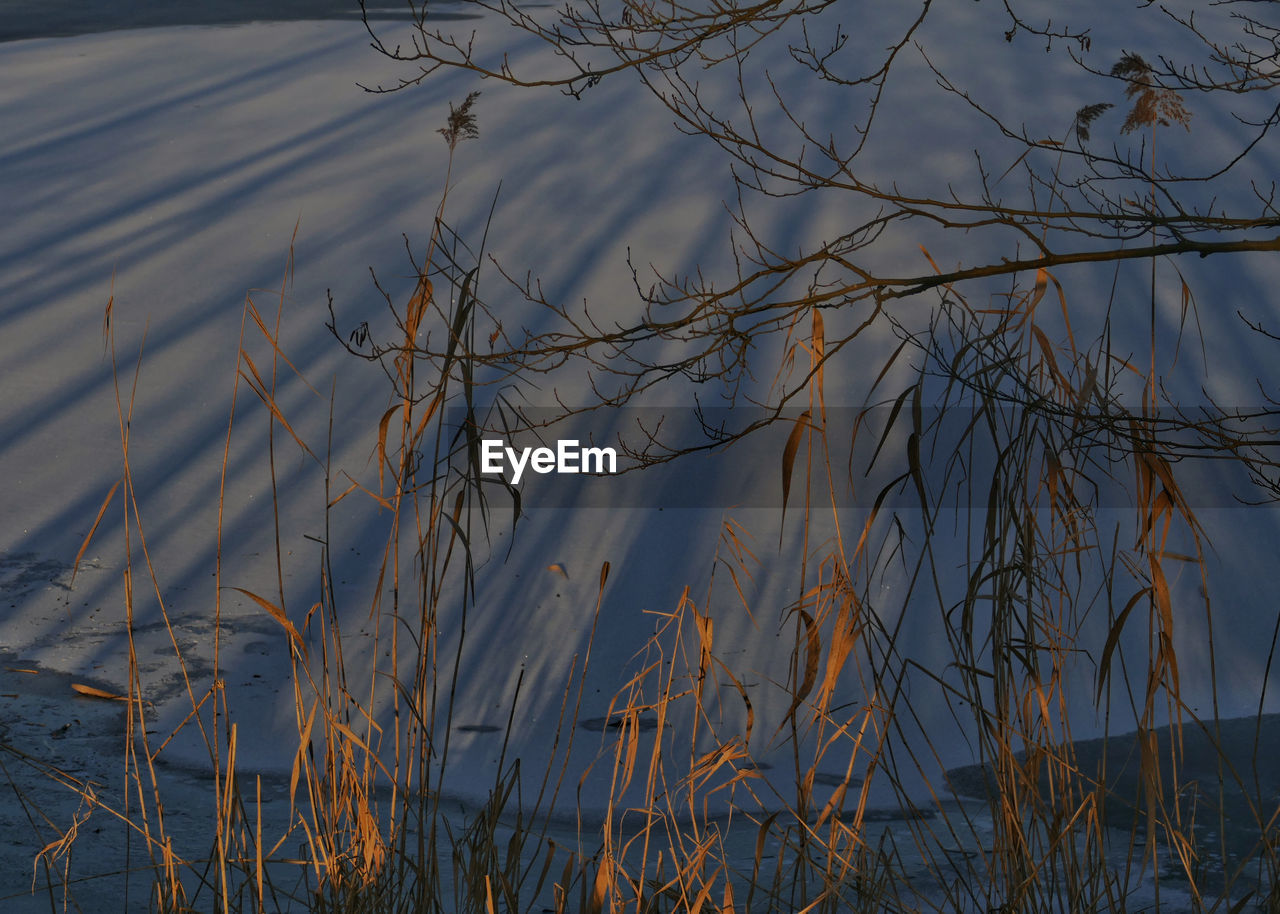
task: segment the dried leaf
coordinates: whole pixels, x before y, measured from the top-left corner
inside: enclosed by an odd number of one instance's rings
[[[1033,290],[1027,309],[1028,313],[1034,312],[1035,308],[1045,295],[1048,283],[1048,274],[1045,269],[1041,268],[1037,270],[1037,274]]]
[[[290,639],[297,647],[305,658],[307,655],[307,648],[300,634],[281,608],[273,604],[261,597],[243,588],[237,587],[227,588],[239,592],[251,599],[264,609],[284,628]]]
[[[72,689],[79,694],[89,697],[117,701],[127,702],[130,700],[128,696],[110,692],[91,686],[79,683],[72,683]]]
[[[920,455],[920,436],[914,432],[908,437],[907,446],[907,454],[910,474],[920,500],[921,507],[927,509],[929,505],[927,497]]]
[[[789,496],[794,463],[803,432],[809,427],[810,412],[806,410],[796,420],[785,446],[782,461],[782,481],[783,497],[782,512],[784,519]]]
[[[1132,596],[1118,615],[1107,637],[1101,656],[1099,667],[1099,678],[1097,696],[1100,701],[1107,680],[1110,674],[1111,656],[1117,645],[1129,614],[1142,598],[1151,594],[1150,588],[1143,588]]]
[[[798,608],[794,610],[800,617],[805,629],[805,652],[802,681],[794,693],[790,706],[784,717],[789,719],[812,691],[816,680],[821,657],[821,634],[812,616],[805,609]],[[783,722],[778,732],[787,725]]]
[[[389,468],[394,473],[396,468],[391,464],[390,457],[386,449],[386,442],[389,422],[397,412],[403,409],[403,405],[396,405],[386,410],[379,423],[378,437],[379,469],[379,492],[384,491],[384,467]]]
[[[1055,382],[1066,383],[1059,370],[1054,352],[1054,348],[1042,330],[1037,325],[1032,324],[1031,329],[1044,356],[1048,366],[1050,374]]]

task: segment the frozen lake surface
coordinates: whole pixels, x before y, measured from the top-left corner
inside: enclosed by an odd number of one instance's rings
[[[361,13],[358,5],[344,0],[273,0],[268,4],[246,0],[196,0],[180,3],[169,3],[162,0],[140,0],[136,2],[102,2],[89,4],[66,0],[3,0],[0,4],[0,41],[93,34],[114,30],[172,26],[225,26],[251,23],[314,20],[359,20]],[[406,19],[410,16],[401,5],[370,3],[368,13],[373,21]],[[450,3],[433,4],[433,16],[448,16]]]
[[[358,87],[396,78],[397,71],[368,50],[368,35],[346,4],[273,3],[270,22],[251,22],[250,3],[118,5],[87,14],[79,4],[0,2],[0,122],[8,127],[0,155],[0,444],[0,589],[7,743],[108,784],[123,755],[119,704],[75,692],[77,683],[114,695],[128,690],[120,500],[105,515],[73,585],[70,566],[121,468],[119,423],[102,328],[107,301],[125,379],[146,339],[130,441],[139,506],[160,585],[155,595],[138,589],[134,646],[157,734],[168,733],[191,710],[187,684],[171,660],[176,640],[198,689],[220,674],[241,729],[240,770],[262,774],[277,810],[297,742],[287,637],[243,591],[214,591],[218,485],[246,293],[272,314],[293,248],[281,346],[321,395],[288,378],[279,393],[300,436],[325,441],[335,388],[333,464],[363,478],[388,396],[382,372],[351,360],[324,326],[331,292],[343,332],[382,312],[369,270],[400,300],[414,288],[405,248],[422,251],[441,193],[447,151],[436,130],[476,83],[451,72],[413,92],[373,97]],[[790,747],[767,739],[784,713],[792,631],[782,613],[803,591],[791,571],[797,540],[783,537],[776,487],[778,442],[746,462],[763,469],[747,495],[736,471],[699,483],[692,509],[687,477],[645,477],[612,507],[598,495],[530,509],[513,538],[500,510],[479,579],[455,706],[451,795],[461,809],[484,798],[503,752],[543,765],[569,671],[589,645],[603,563],[610,565],[570,769],[577,774],[608,754],[610,701],[637,666],[636,651],[689,586],[701,602],[730,516],[752,532],[759,561],[749,595],[761,617],[739,613],[722,577],[702,610],[715,617],[716,646],[745,676],[761,724],[752,757],[783,784],[791,779]],[[670,116],[640,87],[619,81],[574,100],[479,84],[479,138],[460,147],[448,211],[463,238],[479,238],[497,194],[487,249],[517,277],[532,269],[558,300],[591,299],[621,321],[637,307],[626,259],[675,271],[726,266],[731,221],[721,205],[734,191],[712,149],[670,129]],[[1170,584],[1181,599],[1207,590],[1215,604],[1213,651],[1194,617],[1179,631],[1185,703],[1200,718],[1236,718],[1277,709],[1265,672],[1277,612],[1267,567],[1278,535],[1274,509],[1239,507],[1217,491],[1196,504],[1214,546],[1206,582],[1189,569]],[[300,624],[318,594],[319,539],[330,536],[335,588],[354,639],[365,623],[387,521],[371,505],[344,501],[326,534],[323,483],[313,462],[277,438],[285,611]],[[244,407],[243,434],[231,447],[223,542],[224,586],[269,595],[277,585],[263,412]],[[1256,395],[1255,377],[1274,377],[1273,349],[1228,320],[1205,330],[1210,363],[1177,382],[1243,404]],[[1220,310],[1266,321],[1275,314],[1276,264],[1208,259],[1184,267],[1194,287],[1221,295]],[[889,625],[906,615],[902,654],[937,670],[950,660],[926,596],[895,604],[912,577],[903,567],[883,573],[875,596]],[[974,763],[973,743],[945,703],[919,694],[913,726],[936,740],[931,777]],[[847,225],[841,202],[822,198],[800,214],[784,208],[761,223],[784,246],[832,236]],[[196,809],[208,807],[207,755],[187,730],[166,749],[169,776]],[[482,289],[507,325],[550,326],[486,266]],[[835,407],[859,406],[875,362],[850,357],[826,382]],[[1095,735],[1093,645],[1069,691],[1081,743]],[[29,886],[31,840],[13,843],[0,895]],[[944,174],[960,160],[946,143],[913,143],[912,165]],[[583,808],[599,812],[610,768],[600,763],[583,783]],[[890,237],[883,256],[918,269],[920,240]],[[1071,297],[1086,300],[1112,281],[1065,270]],[[845,784],[847,755],[817,771],[824,798]],[[870,796],[872,812],[906,829],[888,790]],[[904,70],[904,98],[932,82],[926,67]],[[647,407],[679,413],[688,400],[659,390]],[[944,563],[963,568],[961,537],[939,544]],[[923,101],[920,118],[948,126],[949,109]],[[1009,86],[1010,103],[1038,101],[1037,86]],[[6,834],[19,832],[26,811],[5,809]],[[1122,505],[1104,505],[1100,527],[1126,517]],[[855,528],[869,506],[851,498],[847,511]],[[967,508],[938,526],[964,532]],[[1273,150],[1261,148],[1261,172],[1275,174]],[[534,49],[515,47],[513,61],[535,65]],[[1248,739],[1238,738],[1237,758],[1253,757]],[[209,619],[221,599],[220,641]],[[887,330],[866,351],[897,343]],[[519,715],[505,732],[519,683]],[[900,529],[919,535],[906,508]]]

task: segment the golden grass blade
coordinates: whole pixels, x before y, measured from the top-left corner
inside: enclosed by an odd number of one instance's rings
[[[1160,616],[1162,628],[1165,633],[1171,636],[1173,631],[1173,619],[1169,587],[1159,557],[1154,553],[1149,556],[1149,567],[1151,575],[1153,597]]]
[[[328,507],[332,508],[354,491],[359,490],[373,500],[382,508],[389,511],[395,509],[392,500],[369,488],[358,481],[353,479],[348,475],[351,483],[343,491],[328,502]]]
[[[694,613],[695,625],[699,639],[701,654],[701,660],[700,665],[709,660],[713,649],[714,627],[714,620],[709,614],[705,615],[699,613],[695,606]]]
[[[833,814],[838,814],[843,807],[844,801],[848,786],[847,781],[837,786],[820,813],[816,821],[816,825],[820,826],[826,823]]]
[[[104,515],[123,480],[116,480],[103,502],[90,529],[80,547],[74,560],[71,578],[68,586],[73,588],[79,565]]]
[[[1064,290],[1061,284],[1051,272],[1045,271],[1048,278],[1053,284],[1056,289],[1066,331],[1068,343],[1073,359],[1077,357],[1078,351],[1076,345],[1069,315],[1069,311]]]
[[[362,751],[368,753],[373,753],[369,744],[348,726],[331,715],[329,715],[325,723],[336,730],[348,739],[354,745]]]
[[[296,377],[316,396],[320,396],[319,392],[311,384],[303,373],[289,358],[280,346],[276,335],[271,332],[266,326],[251,298],[247,298],[246,303],[250,315],[273,350],[273,355],[283,361],[293,372]]]
[[[858,630],[855,626],[855,615],[859,605],[857,595],[851,591],[842,595],[841,603],[832,630],[825,672],[819,692],[820,696],[818,700],[819,707],[827,707],[831,699],[835,694],[839,677],[849,656],[858,642]]]
[[[820,415],[825,422],[825,394],[824,385],[825,363],[825,336],[824,321],[819,307],[813,307],[812,312],[812,342],[815,378],[817,386]]]
[[[624,709],[621,717],[622,722],[620,738],[626,742],[620,745],[620,749],[623,753],[623,760],[620,780],[619,793],[624,792],[628,789],[634,775],[640,740],[640,723],[638,710],[633,707]]]
[[[918,246],[936,273],[941,274],[943,272],[935,261],[931,254],[923,244]]]
[[[306,763],[311,746],[311,735],[319,702],[315,700],[312,704],[304,725],[299,736],[299,746],[294,759],[291,771],[289,790],[291,808],[295,802],[298,783],[301,776],[303,767]]]
[[[727,665],[722,662],[718,661],[722,670],[742,699],[745,709],[745,721],[742,741],[744,745],[749,745],[754,726],[755,718],[754,708],[746,689],[738,677],[734,675]]]
[[[713,884],[708,881],[702,887],[689,908],[689,914],[699,914],[710,897]]]
[[[723,898],[720,914],[736,914],[732,882],[730,879],[725,879],[724,885]]]
[[[255,777],[256,789],[256,812],[257,818],[254,838],[255,852],[255,869],[257,893],[260,909],[265,898],[264,886],[265,874],[263,851],[264,841],[262,819],[262,806],[261,775]]]
[[[414,445],[421,439],[426,428],[431,419],[435,414],[439,407],[444,401],[445,392],[442,388],[431,400],[422,415],[414,431],[412,442]]]
[[[1038,269],[1032,294],[1027,307],[1027,311],[1029,314],[1033,312],[1046,293],[1048,280],[1048,276],[1047,271],[1043,268]]]
[[[304,658],[308,657],[307,647],[302,637],[294,625],[281,608],[261,597],[243,588],[231,586],[227,588],[241,593],[254,601],[271,615],[285,630],[291,641],[297,648]]]
[[[418,283],[413,294],[406,305],[405,314],[404,330],[407,344],[411,346],[415,340],[424,314],[434,299],[433,283],[424,275],[419,277]]]
[[[247,353],[242,352],[242,358],[248,364],[253,377],[241,370],[240,374],[271,413],[281,424],[300,448],[318,464],[324,465],[311,449],[294,430],[267,390],[250,358]]]
[[[599,914],[603,909],[605,900],[615,884],[613,870],[613,858],[607,851],[600,861],[589,902],[588,911],[592,914]]]

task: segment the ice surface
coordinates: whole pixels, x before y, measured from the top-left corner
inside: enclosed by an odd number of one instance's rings
[[[625,258],[670,272],[729,269],[729,182],[713,147],[670,129],[670,116],[641,86],[610,80],[580,100],[498,87],[446,72],[412,92],[372,96],[359,88],[395,78],[357,21],[302,21],[214,28],[174,27],[0,43],[0,119],[7,137],[0,151],[0,556],[5,570],[0,640],[22,663],[124,689],[122,504],[112,503],[72,588],[68,568],[121,468],[119,422],[102,324],[109,298],[124,398],[145,341],[130,429],[131,460],[144,526],[164,601],[199,675],[211,675],[218,482],[246,295],[274,316],[292,247],[294,276],[285,293],[283,348],[321,395],[290,378],[279,396],[300,434],[321,443],[328,433],[330,385],[336,390],[333,464],[366,475],[377,419],[389,403],[383,375],[345,355],[324,326],[329,290],[343,329],[383,313],[369,270],[400,300],[413,289],[402,235],[420,256],[442,191],[447,149],[436,132],[453,103],[478,86],[480,138],[460,146],[447,211],[463,237],[476,238],[498,193],[488,250],[516,277],[532,269],[554,301],[590,301],[597,314],[622,319],[638,312]],[[704,587],[732,500],[717,508],[535,508],[522,521],[508,555],[509,533],[498,534],[469,619],[451,750],[459,796],[479,798],[492,782],[517,680],[524,676],[508,757],[545,758],[570,665],[585,653],[602,563],[611,563],[580,717],[602,722],[656,616],[677,606],[685,584]],[[1267,569],[1277,536],[1274,510],[1212,504],[1199,513],[1216,547],[1209,557],[1214,659],[1202,624],[1188,618],[1179,646],[1184,693],[1197,715],[1228,717],[1256,712],[1277,611]],[[225,590],[219,665],[241,725],[241,769],[287,772],[295,730],[286,637],[250,599]],[[1272,375],[1273,350],[1230,315],[1274,321],[1275,263],[1205,260],[1184,269],[1218,319],[1204,320],[1210,367],[1188,346],[1178,389],[1244,405],[1256,400],[1254,378]],[[776,723],[786,704],[766,683],[786,680],[791,633],[780,613],[801,591],[779,546],[779,512],[755,507],[734,513],[755,535],[762,561],[752,599],[768,611],[753,620],[717,598],[716,646],[760,682],[755,713]],[[271,596],[275,578],[269,480],[263,469],[266,417],[242,392],[239,433],[231,448],[223,543],[224,584]],[[919,115],[879,134],[868,158],[888,172],[906,157],[920,174],[963,181],[974,145],[952,100],[926,91],[932,76],[917,60],[891,89]],[[324,498],[318,466],[277,433],[286,611],[299,620],[315,597]],[[387,521],[368,505],[341,504],[334,527],[335,585],[352,631],[361,627]],[[152,594],[138,591],[135,623],[149,658],[142,669],[164,729],[190,707],[179,676],[160,659],[168,641]],[[847,214],[834,198],[760,212],[759,226],[788,250],[840,232]],[[1017,46],[1009,61],[1038,77],[1002,87],[1007,110],[1075,110],[1069,76],[1038,69],[1041,52]],[[974,760],[945,703],[920,702],[921,727],[941,743],[940,769]],[[940,262],[1001,256],[906,234],[888,237],[883,257],[918,272],[922,240]],[[923,598],[912,605],[902,650],[927,665],[947,660]],[[488,267],[481,292],[509,325],[550,326]],[[1168,154],[1212,160],[1231,124],[1198,110],[1196,142]],[[826,389],[858,406],[867,363],[833,366]],[[1073,301],[1105,295],[1111,278],[1061,271]],[[608,726],[580,731],[571,768],[581,771],[600,753]],[[1094,668],[1082,661],[1075,692],[1082,713],[1091,705]],[[786,747],[759,745],[759,759],[786,770]],[[198,765],[203,748],[180,740],[170,755]],[[1146,303],[1117,320],[1142,338]],[[1173,588],[1194,598],[1202,582],[1188,569]],[[950,64],[975,49],[956,41],[935,64]],[[974,72],[975,90],[1004,79],[995,67]],[[510,48],[513,64],[539,66],[527,45]],[[581,379],[561,378],[561,395],[585,396]],[[608,771],[600,764],[584,796],[589,806]],[[960,14],[941,13],[931,28],[961,28]],[[1259,173],[1274,173],[1272,149],[1259,150]],[[656,392],[652,405],[681,406],[681,395]],[[902,592],[904,577],[885,576],[883,593]],[[812,118],[833,116],[811,99]],[[1179,322],[1171,299],[1163,326]]]

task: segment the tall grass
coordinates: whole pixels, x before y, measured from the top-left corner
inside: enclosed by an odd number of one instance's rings
[[[103,505],[122,504],[128,679],[124,799],[111,806],[87,784],[62,776],[90,809],[125,823],[143,848],[147,906],[161,911],[883,911],[1131,911],[1148,883],[1159,905],[1170,873],[1192,908],[1236,911],[1276,903],[1275,798],[1257,794],[1223,755],[1219,781],[1190,794],[1182,774],[1184,729],[1202,726],[1182,701],[1174,631],[1189,607],[1176,604],[1169,583],[1174,563],[1203,571],[1204,533],[1179,482],[1176,446],[1148,406],[1157,380],[1110,351],[1105,338],[1077,347],[1066,292],[1047,271],[1009,294],[1006,308],[973,307],[958,289],[942,289],[933,326],[885,357],[882,377],[901,359],[916,358],[914,381],[862,411],[858,433],[875,438],[875,459],[900,469],[869,510],[849,517],[838,496],[847,479],[827,430],[825,321],[816,305],[792,326],[786,361],[801,371],[807,406],[777,458],[790,520],[802,541],[792,574],[801,594],[780,616],[792,636],[790,674],[762,704],[716,642],[717,618],[726,604],[767,619],[747,583],[767,561],[739,521],[725,520],[715,573],[655,616],[656,628],[609,707],[610,791],[602,818],[580,826],[576,844],[555,838],[551,822],[582,773],[568,768],[591,650],[566,675],[548,769],[530,773],[504,754],[487,801],[464,817],[445,801],[457,691],[486,529],[519,495],[481,483],[477,445],[480,430],[513,417],[486,412],[483,377],[495,358],[482,350],[481,262],[448,231],[443,198],[412,295],[402,303],[387,295],[395,336],[379,340],[364,326],[346,337],[352,353],[384,366],[391,390],[388,406],[368,421],[377,472],[357,481],[332,463],[333,442],[304,441],[281,403],[281,387],[305,381],[280,345],[292,268],[287,268],[274,315],[247,298],[222,472],[251,401],[268,419],[264,459],[273,497],[277,573],[274,593],[242,591],[219,543],[213,655],[221,672],[222,599],[235,590],[277,622],[290,654],[296,748],[288,781],[288,822],[263,817],[263,780],[237,768],[245,740],[219,671],[209,683],[192,676],[152,562],[131,471],[130,440],[138,371],[115,366],[124,476]],[[213,800],[206,847],[178,847],[166,817],[175,804],[157,767],[172,733],[156,734],[134,646],[136,589],[146,587],[165,622],[192,712],[177,729],[197,731],[208,751]],[[276,471],[283,449],[304,453],[323,474],[325,521],[316,602],[297,608],[283,573],[283,504]],[[372,499],[388,519],[364,634],[350,631],[333,579],[334,509],[346,499]],[[1138,773],[1121,784],[1105,753],[1084,757],[1072,726],[1080,703],[1067,693],[1085,651],[1096,661],[1094,712],[1134,721]],[[946,703],[979,761],[962,783],[945,769],[943,738],[919,728],[923,702]],[[907,653],[902,632],[923,606],[946,641],[948,664],[929,666]],[[1098,526],[1096,482],[1116,476],[1133,499],[1126,530]],[[1226,818],[1228,790],[1243,794],[1259,839],[1233,858],[1225,836],[1247,828]],[[941,546],[950,509],[960,508],[964,567],[949,567]],[[471,98],[452,112],[445,136],[452,152],[474,129]],[[1110,379],[1124,373],[1142,378],[1144,410],[1125,409]],[[890,603],[877,585],[891,561],[906,569],[907,591]],[[783,745],[792,756],[788,775],[756,763],[759,747]],[[918,514],[895,518],[886,500],[901,489],[917,496]],[[600,567],[594,618],[608,600],[609,565]],[[974,475],[978,452],[997,455],[988,476]],[[75,843],[78,817],[45,859]],[[894,827],[884,829],[884,793],[895,799]],[[958,434],[930,410],[964,418]],[[1199,824],[1216,815],[1216,848]],[[447,408],[464,414],[461,433],[445,419]],[[374,670],[348,661],[355,656],[378,658]]]

